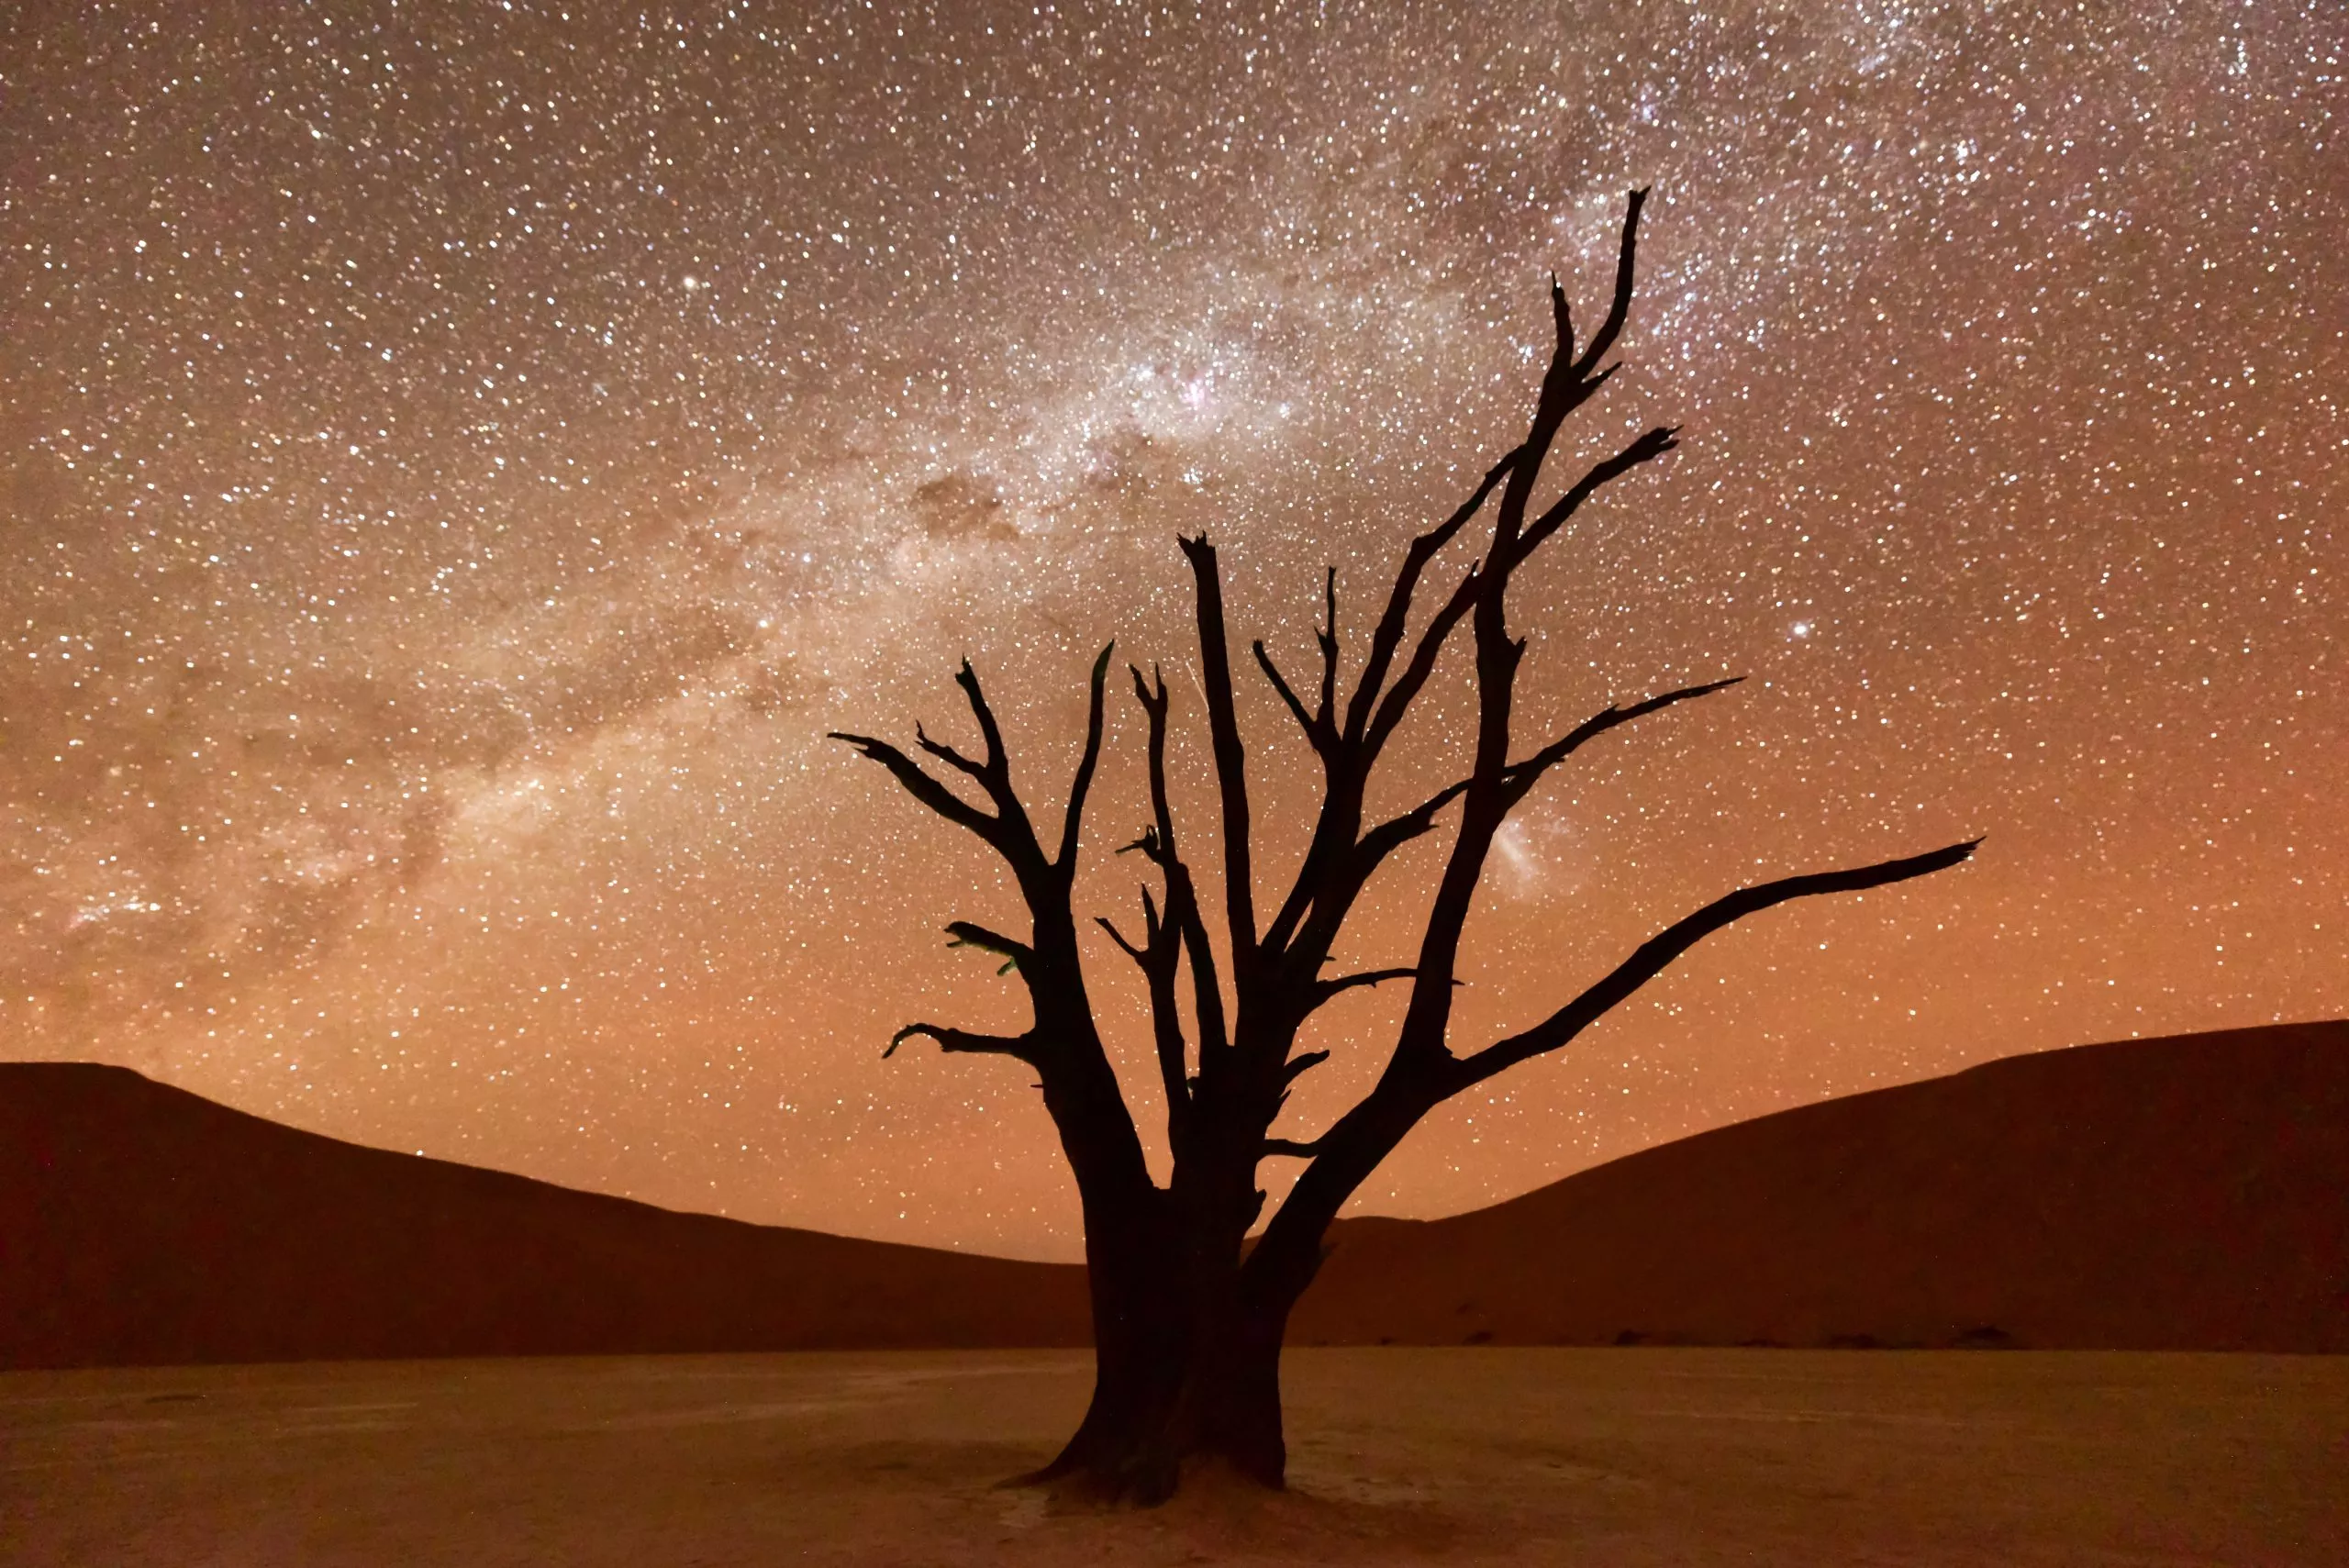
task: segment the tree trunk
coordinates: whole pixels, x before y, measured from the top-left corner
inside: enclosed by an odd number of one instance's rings
[[[1086,1416],[1060,1455],[1031,1481],[1076,1480],[1105,1495],[1144,1503],[1162,1502],[1176,1489],[1186,1461],[1217,1458],[1258,1484],[1275,1488],[1284,1485],[1286,1456],[1280,1402],[1279,1361],[1291,1297],[1274,1303],[1248,1300],[1241,1290],[1241,1249],[1245,1215],[1184,1245],[1176,1206],[1169,1200],[1139,1223],[1105,1229],[1087,1227],[1096,1344],[1096,1385]]]
[[[1179,1290],[1144,1308],[1142,1321],[1097,1326],[1096,1385],[1086,1416],[1061,1454],[1031,1480],[1075,1479],[1111,1497],[1154,1505],[1173,1496],[1186,1461],[1219,1459],[1252,1481],[1277,1489],[1285,1483],[1286,1451],[1278,1371],[1284,1322],[1266,1322],[1260,1317],[1227,1317],[1219,1325],[1192,1322]]]
[[[1250,1479],[1274,1489],[1285,1486],[1286,1448],[1281,1403],[1280,1361],[1286,1315],[1285,1310],[1275,1318],[1243,1311],[1235,1315],[1195,1369],[1193,1394],[1199,1416],[1190,1451],[1219,1457]]]

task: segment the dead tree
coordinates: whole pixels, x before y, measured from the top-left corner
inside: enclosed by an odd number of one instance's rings
[[[1000,954],[1028,989],[1033,1023],[1016,1036],[913,1022],[889,1044],[927,1037],[947,1051],[1005,1054],[1033,1069],[1080,1193],[1096,1340],[1097,1385],[1082,1425],[1038,1481],[1074,1474],[1145,1502],[1170,1495],[1186,1458],[1216,1455],[1268,1486],[1283,1483],[1286,1454],[1277,1373],[1286,1323],[1321,1261],[1325,1230],[1352,1194],[1431,1108],[1521,1062],[1558,1050],[1706,936],[1743,917],[1798,897],[1878,887],[1958,864],[1973,841],[1863,867],[1791,876],[1732,891],[1660,931],[1573,1000],[1522,1031],[1457,1052],[1450,1039],[1459,943],[1497,829],[1549,772],[1616,727],[1736,684],[1717,680],[1611,706],[1527,751],[1513,741],[1515,684],[1527,643],[1509,630],[1508,595],[1517,572],[1606,485],[1674,448],[1673,429],[1650,429],[1535,509],[1537,484],[1562,426],[1613,373],[1606,362],[1631,305],[1641,191],[1628,200],[1610,310],[1579,347],[1563,292],[1552,283],[1554,346],[1523,441],[1498,460],[1463,506],[1407,548],[1350,694],[1341,700],[1335,571],[1329,575],[1317,686],[1299,691],[1257,641],[1253,657],[1320,762],[1321,800],[1310,840],[1285,897],[1263,917],[1217,551],[1205,538],[1180,540],[1195,582],[1200,672],[1220,811],[1222,917],[1231,973],[1223,975],[1169,802],[1165,767],[1171,701],[1163,678],[1131,673],[1147,724],[1152,818],[1136,843],[1162,884],[1143,894],[1139,938],[1100,922],[1146,978],[1172,1156],[1169,1184],[1155,1184],[1088,999],[1072,896],[1083,811],[1101,749],[1108,648],[1093,666],[1085,740],[1056,841],[1048,846],[1014,788],[998,725],[967,660],[957,675],[985,748],[974,757],[916,728],[917,749],[968,785],[957,791],[900,748],[865,735],[837,736],[887,769],[918,802],[988,843],[1011,869],[1030,921],[1021,937],[959,920],[946,928],[955,941]],[[1273,1135],[1292,1084],[1329,1052],[1295,1050],[1303,1025],[1337,995],[1383,981],[1409,982],[1408,1000],[1386,1066],[1365,1097],[1309,1140]],[[1374,768],[1463,625],[1472,641],[1477,727],[1469,773],[1395,817],[1371,821],[1364,804]],[[1414,960],[1408,966],[1330,975],[1332,946],[1375,872],[1455,806],[1460,817]],[[1496,503],[1481,552],[1415,617],[1430,576],[1487,503]],[[1257,1169],[1272,1157],[1306,1162],[1252,1250],[1242,1247],[1265,1205]]]

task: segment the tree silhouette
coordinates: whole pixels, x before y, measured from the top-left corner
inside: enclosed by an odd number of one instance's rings
[[[1085,740],[1055,846],[1049,851],[1012,784],[999,727],[967,660],[957,675],[985,745],[975,758],[916,728],[917,748],[985,797],[976,804],[896,747],[866,735],[836,735],[886,768],[920,804],[990,844],[1010,868],[1032,924],[1024,939],[959,920],[946,927],[953,940],[999,954],[1027,987],[1034,1021],[1014,1036],[918,1021],[897,1031],[888,1049],[925,1037],[947,1051],[1009,1055],[1033,1068],[1081,1195],[1097,1357],[1096,1389],[1081,1426],[1038,1481],[1075,1474],[1143,1502],[1171,1495],[1186,1458],[1219,1455],[1246,1475],[1277,1487],[1286,1471],[1278,1363],[1287,1318],[1319,1267],[1325,1230],[1349,1196],[1421,1118],[1449,1097],[1564,1044],[1709,933],[1759,910],[1803,896],[1877,887],[1960,863],[1978,840],[1868,866],[1787,877],[1735,890],[1663,929],[1582,994],[1530,1028],[1461,1055],[1448,1044],[1459,943],[1497,829],[1542,777],[1587,742],[1638,717],[1733,685],[1712,681],[1605,709],[1553,740],[1512,757],[1514,688],[1526,641],[1509,632],[1507,595],[1517,572],[1602,487],[1674,448],[1674,430],[1653,428],[1592,467],[1542,510],[1532,509],[1537,483],[1562,426],[1614,373],[1606,360],[1631,307],[1642,190],[1625,211],[1611,308],[1579,350],[1563,290],[1551,284],[1555,343],[1523,441],[1495,463],[1468,501],[1405,551],[1350,696],[1341,703],[1335,569],[1328,577],[1317,694],[1300,694],[1257,641],[1254,658],[1321,763],[1321,805],[1295,879],[1268,920],[1259,918],[1244,750],[1237,720],[1218,553],[1205,537],[1179,541],[1195,582],[1200,670],[1219,806],[1227,977],[1222,974],[1166,789],[1170,695],[1162,676],[1130,673],[1147,722],[1151,820],[1135,845],[1161,879],[1159,895],[1144,890],[1139,939],[1100,921],[1146,979],[1173,1163],[1168,1185],[1155,1184],[1088,1000],[1072,900],[1083,809],[1100,754],[1108,647],[1092,667]],[[1337,995],[1386,981],[1409,981],[1409,998],[1387,1062],[1369,1094],[1309,1140],[1271,1135],[1292,1084],[1330,1052],[1295,1050],[1302,1025]],[[1477,723],[1469,773],[1391,819],[1369,820],[1364,801],[1374,768],[1464,622],[1472,641]],[[1458,805],[1459,821],[1411,966],[1331,976],[1324,973],[1346,917],[1383,862]],[[1412,633],[1414,605],[1442,554],[1498,494],[1489,540]],[[1244,1244],[1265,1204],[1257,1167],[1270,1157],[1305,1161],[1293,1187],[1252,1249]],[[1187,970],[1191,1027],[1180,1006]]]

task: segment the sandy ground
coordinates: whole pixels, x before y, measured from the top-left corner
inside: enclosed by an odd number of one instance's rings
[[[0,1374],[0,1560],[14,1564],[776,1564],[1254,1562],[2332,1564],[2349,1562],[2349,1358],[2035,1352],[1392,1349],[1293,1351],[1287,1373],[1293,1492],[1275,1497],[1209,1482],[1158,1511],[1104,1512],[994,1484],[1044,1459],[1081,1410],[1088,1382],[1079,1352],[893,1352],[317,1364]]]

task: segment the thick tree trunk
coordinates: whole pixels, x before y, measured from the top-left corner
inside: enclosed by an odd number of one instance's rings
[[[1194,1369],[1193,1395],[1197,1413],[1191,1452],[1219,1457],[1247,1477],[1271,1488],[1283,1487],[1286,1476],[1286,1447],[1281,1402],[1280,1359],[1287,1313],[1273,1318],[1243,1311],[1231,1320]]]
[[[1252,1481],[1277,1489],[1285,1483],[1286,1450],[1281,1411],[1279,1361],[1286,1313],[1274,1321],[1260,1314],[1224,1314],[1219,1322],[1193,1319],[1187,1293],[1178,1288],[1138,1303],[1141,1312],[1119,1322],[1097,1323],[1097,1386],[1084,1420],[1059,1457],[1030,1479],[1042,1482],[1074,1478],[1109,1496],[1151,1504],[1173,1495],[1187,1461],[1219,1459]]]

